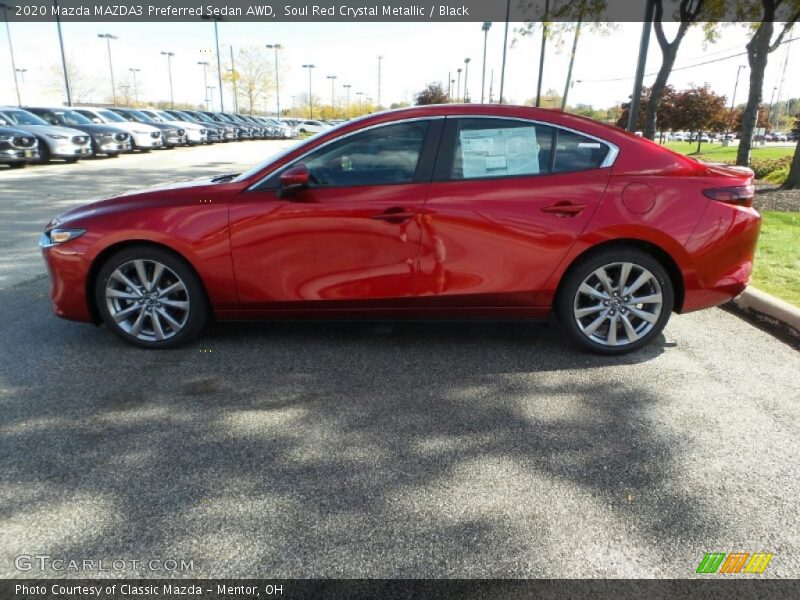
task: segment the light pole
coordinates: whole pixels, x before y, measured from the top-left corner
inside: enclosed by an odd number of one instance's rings
[[[204,86],[204,101],[206,104],[206,110],[208,111],[210,110],[208,93],[207,68],[211,65],[206,61],[198,61],[197,64],[203,66]]]
[[[350,118],[350,94],[351,84],[344,84],[343,86],[346,90],[346,119],[349,120]]]
[[[332,110],[331,113],[333,118],[335,118],[335,81],[338,77],[334,75],[330,75],[325,77],[331,81],[331,106]]]
[[[468,76],[468,70],[469,64],[471,60],[470,58],[465,58],[464,63],[465,61],[465,66],[464,89],[464,101],[465,103],[469,102],[468,85],[467,86]]]
[[[4,12],[5,21],[10,53],[11,63],[13,73],[18,105],[21,106],[21,97],[19,85],[17,78],[17,73],[18,71],[15,64],[15,60],[8,16],[8,6],[4,3],[0,3],[0,6]]]
[[[24,68],[15,68],[15,72],[20,74],[19,75],[20,80],[18,90],[18,101],[22,95],[22,90],[25,84],[24,77],[25,72],[28,70]],[[20,106],[22,105],[20,100]]]
[[[775,94],[777,90],[777,86],[773,87],[773,88],[767,113],[766,118],[765,131],[768,127],[771,131],[772,129],[770,126],[770,119],[772,111]]]
[[[309,77],[309,112],[310,114],[309,119],[313,119],[313,107],[312,84],[312,71],[316,66],[313,64],[305,64],[301,67],[308,69]]]
[[[381,95],[382,73],[382,62],[383,56],[379,54],[378,59],[378,76],[377,105],[379,109],[381,105]]]
[[[509,26],[510,12],[510,0],[507,0],[506,11],[504,40],[503,45],[502,62],[500,84],[500,89],[499,104],[502,104],[504,100],[503,96],[504,88],[507,49],[508,43],[507,44]]]
[[[363,115],[363,98],[364,92],[356,92],[357,97],[358,95],[359,101],[359,115],[360,117],[362,113]]]
[[[170,89],[171,107],[174,111],[174,98],[172,77],[171,68],[171,59],[176,53],[166,51],[162,51],[161,54],[167,57],[168,69],[169,83]]]
[[[744,65],[739,65],[737,69],[737,73],[736,75],[734,88],[731,100],[730,116],[731,120],[731,132],[733,129],[733,113],[735,104],[735,98],[737,90],[740,73],[742,69],[747,67]]]
[[[138,106],[138,95],[137,74],[142,70],[138,68],[129,68],[129,70],[132,74],[133,79],[134,95],[134,99]]]
[[[60,13],[58,6],[58,0],[53,0],[53,3],[56,15],[56,22],[60,48],[62,65],[64,77],[67,100],[67,105],[72,107],[72,102],[70,86],[66,60],[63,40],[63,36],[61,28]]]
[[[234,50],[232,44],[230,47],[231,68],[229,71],[231,74],[233,97],[234,102],[233,103],[234,112],[237,113],[239,112],[238,98],[237,87],[237,81],[238,77],[235,69],[234,54]],[[252,112],[252,106],[251,109]]]
[[[210,102],[213,109],[214,104],[214,100],[213,95],[216,88],[216,86],[208,86],[206,91],[207,103],[209,102],[208,98],[210,98]]]
[[[456,102],[458,103],[460,99],[459,95],[461,90],[461,75],[462,69],[458,67],[457,71],[458,77],[457,81],[458,81],[456,89]]]
[[[452,102],[452,94],[451,77],[451,73],[449,70],[447,78],[448,92],[448,102]]]
[[[107,49],[110,73],[111,84],[112,90],[112,101],[114,106],[116,106],[116,90],[114,81],[113,64],[112,60],[111,53],[110,41],[118,39],[118,37],[107,33],[102,34],[98,34],[98,38],[106,40],[107,44]]]
[[[481,103],[484,103],[485,93],[485,80],[486,62],[487,52],[488,32],[491,26],[492,22],[484,22],[482,26],[482,30],[484,33],[484,41],[483,60],[482,73],[481,96]]]
[[[274,50],[275,69],[276,85],[276,96],[277,118],[279,123],[281,118],[280,103],[280,93],[279,74],[278,51],[284,47],[280,44],[267,44],[265,48]]]
[[[224,100],[222,90],[223,90],[222,81],[222,72],[218,28],[218,22],[224,19],[220,16],[212,15],[203,15],[200,19],[207,20],[212,20],[214,23],[214,32],[215,36],[216,52],[218,71],[218,81],[220,92],[220,112],[224,112]]]

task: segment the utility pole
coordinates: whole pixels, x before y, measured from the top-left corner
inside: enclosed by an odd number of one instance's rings
[[[731,121],[731,132],[733,129],[733,113],[735,104],[735,97],[737,92],[738,84],[740,73],[742,69],[747,67],[744,65],[738,65],[737,71],[733,93],[731,99],[730,115]]]
[[[542,24],[542,37],[540,54],[536,101],[535,106],[540,108],[542,81],[543,83],[543,72],[545,56],[548,31],[548,25],[550,0],[545,0],[545,9],[544,18]]]
[[[458,77],[458,81],[456,89],[456,99],[457,103],[461,100],[459,95],[461,91],[461,75],[462,69],[458,67],[457,71]]]
[[[203,66],[204,86],[204,101],[206,104],[206,110],[210,111],[211,109],[209,105],[209,88],[207,80],[207,68],[211,65],[206,61],[198,61],[197,64]]]
[[[503,93],[504,95],[504,87],[506,63],[506,57],[508,42],[507,44],[509,26],[510,12],[510,0],[507,0],[506,10],[505,27],[502,60],[499,104],[502,104],[504,100]]]
[[[568,70],[564,93],[562,97],[561,108],[562,111],[566,109],[568,93],[571,86],[571,81],[577,46],[580,34],[582,22],[582,16],[580,17],[576,25]]]
[[[464,102],[467,103],[469,102],[468,85],[468,69],[471,59],[466,57],[464,61],[465,65],[464,90]]]
[[[214,29],[216,48],[216,53],[218,72],[218,81],[220,93],[220,112],[224,112],[224,100],[222,76],[221,57],[219,40],[218,29],[218,22],[224,19],[220,16],[214,15],[203,15],[200,19],[207,20],[212,20],[214,23]]]
[[[346,90],[346,120],[350,120],[350,90],[352,86],[351,84],[344,84],[343,86]]]
[[[377,105],[379,109],[381,106],[381,92],[382,62],[383,56],[379,54],[378,59],[378,84]]]
[[[331,112],[332,118],[336,118],[335,115],[336,108],[335,107],[335,81],[338,77],[334,75],[330,75],[325,77],[331,81]]]
[[[637,65],[633,91],[630,104],[627,128],[628,132],[635,132],[640,107],[641,93],[651,30],[654,10],[654,0],[646,0],[646,4]]]
[[[482,26],[482,30],[484,33],[484,40],[483,59],[482,72],[481,95],[481,103],[484,104],[485,94],[485,80],[486,62],[487,52],[488,32],[491,27],[492,22],[484,22]]]

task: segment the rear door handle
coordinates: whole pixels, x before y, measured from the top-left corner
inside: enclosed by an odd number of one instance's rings
[[[379,214],[372,215],[371,219],[382,220],[389,223],[398,224],[402,223],[411,219],[417,214],[415,211],[400,207],[392,207]]]
[[[553,214],[559,217],[574,217],[581,213],[586,207],[585,205],[566,201],[560,202],[553,205],[542,208],[542,212]]]

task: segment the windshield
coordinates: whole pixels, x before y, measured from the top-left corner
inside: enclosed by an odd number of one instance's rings
[[[130,115],[139,120],[150,123],[155,122],[155,120],[150,116],[138,110],[130,109],[125,111]]]
[[[119,122],[127,122],[124,118],[117,114],[109,110],[106,109],[96,110],[95,112],[104,119],[108,121]]]
[[[52,110],[51,112],[58,117],[67,125],[81,125],[92,124],[91,120],[90,120],[83,115],[73,110]]]
[[[176,120],[176,117],[164,111],[153,111],[154,114],[159,118],[165,121],[172,121]]]
[[[198,118],[203,121],[212,123],[215,121],[208,116],[202,113],[189,113],[191,114],[197,118]]]
[[[48,123],[39,117],[26,111],[17,109],[10,110],[5,110],[0,113],[5,120],[9,122],[9,124],[22,125],[48,125]]]

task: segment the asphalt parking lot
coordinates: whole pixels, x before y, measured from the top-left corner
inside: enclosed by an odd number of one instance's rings
[[[17,571],[14,558],[24,554],[79,560],[192,560],[194,577],[692,577],[705,551],[771,552],[775,555],[763,577],[800,577],[800,529],[797,522],[800,488],[800,353],[733,315],[718,309],[673,318],[656,345],[624,358],[595,357],[574,351],[545,323],[281,323],[212,325],[199,341],[181,350],[150,352],[126,346],[105,329],[62,321],[51,315],[47,281],[35,242],[46,221],[72,204],[149,183],[239,170],[283,148],[287,142],[253,142],[35,168],[21,172],[0,172],[2,256],[0,274],[0,577],[107,576],[121,573]],[[149,576],[173,576],[173,571],[142,572]]]

